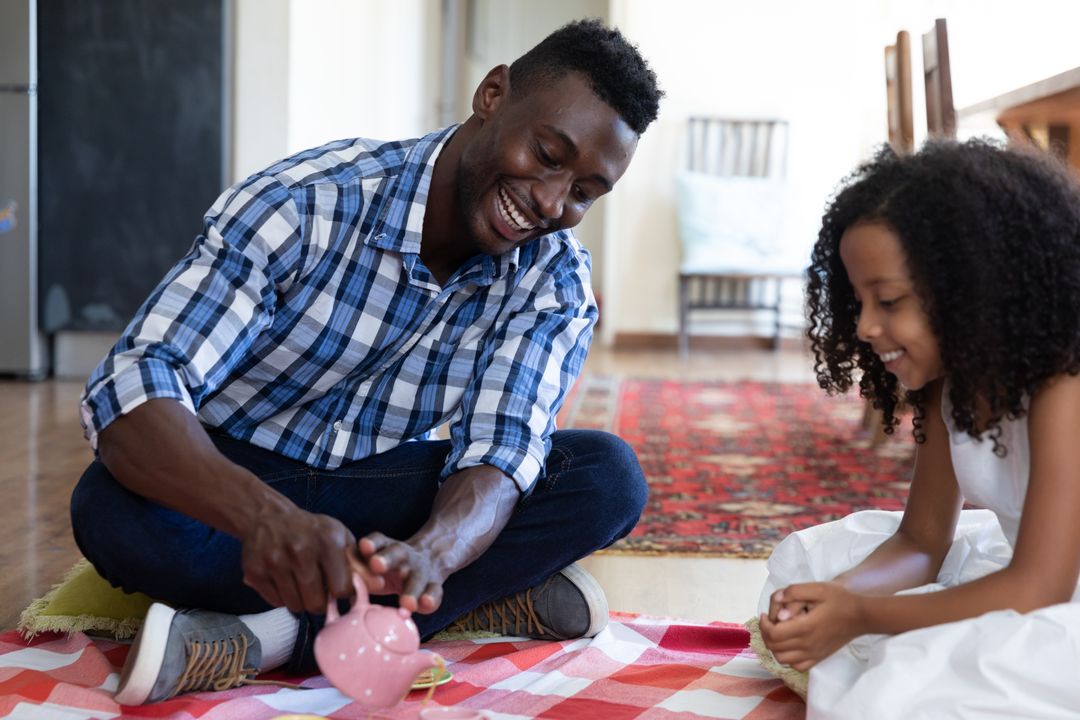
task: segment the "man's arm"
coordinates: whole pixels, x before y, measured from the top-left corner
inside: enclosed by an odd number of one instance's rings
[[[388,581],[383,591],[400,594],[399,604],[408,610],[429,613],[440,607],[443,593],[442,586],[450,575],[472,563],[490,547],[509,521],[520,496],[520,491],[512,479],[497,469],[489,466],[476,466],[459,471],[446,479],[436,496],[429,521],[404,543],[373,532],[360,541],[360,551],[372,571]]]
[[[197,419],[179,403],[170,399],[153,399],[120,417],[100,433],[99,457],[120,484],[135,493],[242,540],[244,581],[274,606],[284,606],[293,611],[325,612],[328,596],[343,597],[351,592],[351,567],[346,554],[355,548],[355,538],[347,528],[332,517],[306,512],[245,469],[229,461],[217,449]],[[372,590],[382,586],[375,580]]]
[[[132,491],[242,540],[244,579],[270,603],[294,610],[325,611],[328,595],[343,596],[350,592],[346,552],[355,552],[354,538],[337,521],[305,512],[219,453],[194,415],[203,398],[215,391],[247,353],[254,340],[272,322],[277,294],[285,291],[299,273],[303,224],[288,190],[272,178],[260,177],[223,195],[207,215],[205,233],[152,293],[111,353],[91,377],[82,401],[83,423],[102,461],[119,482]]]

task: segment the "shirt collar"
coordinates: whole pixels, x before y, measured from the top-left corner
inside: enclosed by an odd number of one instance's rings
[[[446,144],[460,125],[453,125],[429,134],[417,140],[407,152],[396,173],[388,177],[384,188],[380,190],[381,200],[377,219],[365,242],[370,245],[383,249],[415,254],[419,254],[426,205],[435,163]]]
[[[368,245],[405,254],[418,255],[421,247],[423,225],[428,195],[435,164],[441,152],[461,124],[456,124],[431,133],[417,140],[407,153],[398,173],[389,177],[383,195],[383,199],[378,217],[365,241]],[[480,284],[489,284],[495,279],[515,271],[519,267],[521,249],[517,247],[497,257],[480,254],[459,274],[462,280],[467,278]]]

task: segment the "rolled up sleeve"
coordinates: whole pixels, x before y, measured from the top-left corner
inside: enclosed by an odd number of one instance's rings
[[[194,414],[205,397],[219,387],[262,330],[272,321],[277,294],[288,288],[298,272],[303,224],[290,191],[272,177],[256,176],[225,192],[204,217],[204,230],[187,255],[178,262],[149,296],[110,352],[90,376],[80,402],[80,416],[86,437],[96,451],[99,433],[118,418],[153,398],[174,398]]]
[[[563,256],[554,268],[533,269],[545,277],[503,324],[485,348],[475,376],[463,395],[461,419],[451,426],[452,448],[443,471],[444,477],[471,466],[490,465],[512,478],[522,492],[527,494],[542,473],[550,446],[550,437],[555,428],[554,419],[568,391],[579,374],[589,348],[598,311],[591,289],[587,254],[579,249],[579,254],[570,253],[572,261]]]

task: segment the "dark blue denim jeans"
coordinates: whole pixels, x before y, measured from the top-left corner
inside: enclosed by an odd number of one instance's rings
[[[477,606],[533,586],[564,567],[628,534],[637,522],[646,500],[646,483],[634,453],[626,443],[612,435],[598,431],[568,430],[554,433],[545,471],[530,493],[521,500],[506,528],[483,556],[446,580],[443,603],[434,614],[413,616],[425,639]],[[119,484],[101,463],[95,461],[85,472],[72,494],[72,527],[79,548],[107,581],[129,592],[137,591],[174,606],[199,608],[234,614],[258,613],[272,608],[242,581],[240,542],[231,536],[132,493]],[[345,465],[334,471],[323,471],[220,434],[211,435],[217,447],[227,458],[246,468],[305,510],[330,515],[340,520],[359,538],[375,530],[398,539],[408,538],[428,520],[449,441],[410,442],[378,455]],[[299,636],[287,669],[296,673],[314,670],[312,646],[323,616],[301,615]]]

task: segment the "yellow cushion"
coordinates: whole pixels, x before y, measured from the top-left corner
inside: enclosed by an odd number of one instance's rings
[[[112,586],[98,574],[89,561],[82,559],[71,568],[63,580],[42,597],[32,602],[21,614],[18,628],[23,635],[29,638],[40,632],[85,632],[122,639],[134,636],[153,601],[141,593],[130,594]]]

